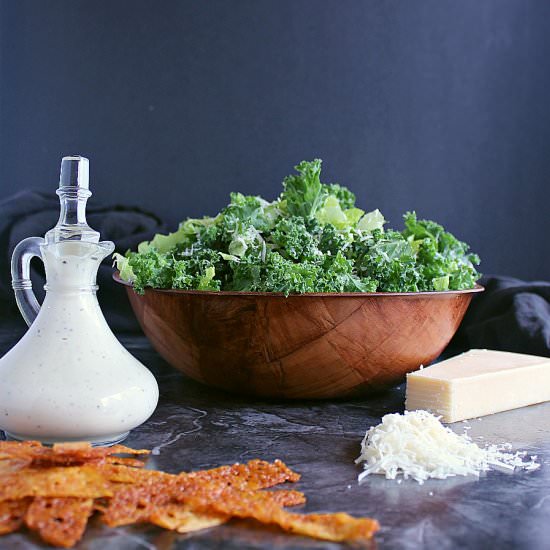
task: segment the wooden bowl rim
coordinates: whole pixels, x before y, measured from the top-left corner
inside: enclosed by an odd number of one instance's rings
[[[356,292],[334,293],[315,293],[293,294],[287,296],[283,293],[247,291],[208,291],[194,290],[172,289],[160,289],[147,286],[147,290],[163,293],[172,294],[195,295],[220,296],[245,296],[295,298],[330,297],[363,297],[394,296],[404,297],[407,296],[442,296],[467,294],[483,292],[486,288],[476,283],[475,288],[460,290],[432,291],[406,292]],[[132,283],[125,281],[120,278],[119,271],[115,270],[112,275],[114,281],[127,287],[133,288]]]

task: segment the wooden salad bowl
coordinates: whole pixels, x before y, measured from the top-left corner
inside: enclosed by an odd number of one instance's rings
[[[484,290],[479,284],[471,290],[409,293],[321,293],[285,296],[281,294],[252,292],[217,292],[147,289],[144,295],[135,294],[131,285],[121,280],[117,271],[114,280],[125,285],[134,312],[144,332],[158,353],[170,364],[192,378],[207,385],[229,391],[264,397],[287,398],[332,398],[365,394],[399,383],[406,374],[428,364],[438,357],[456,332],[474,294]]]

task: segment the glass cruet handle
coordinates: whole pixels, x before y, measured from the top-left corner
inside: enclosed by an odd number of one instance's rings
[[[15,248],[12,255],[11,267],[12,285],[18,307],[26,323],[30,326],[38,314],[40,306],[36,297],[32,289],[32,282],[30,278],[30,262],[33,257],[42,258],[40,247],[45,242],[43,238],[35,237],[30,237],[20,242]]]

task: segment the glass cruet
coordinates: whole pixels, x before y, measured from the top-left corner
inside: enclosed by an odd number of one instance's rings
[[[56,226],[47,232],[44,238],[32,237],[23,240],[15,247],[12,258],[12,283],[18,307],[29,328],[25,335],[0,361],[0,428],[12,439],[33,439],[45,442],[86,440],[98,445],[109,445],[122,440],[153,413],[158,400],[158,387],[154,376],[122,346],[111,331],[101,311],[96,295],[96,275],[101,261],[114,251],[114,243],[100,240],[100,234],[89,226],[86,220],[86,203],[91,194],[89,190],[89,162],[85,157],[71,156],[62,158],[60,182],[57,192],[60,199],[60,216]],[[30,277],[30,260],[36,256],[44,262],[46,274],[46,296],[41,307],[34,294]]]

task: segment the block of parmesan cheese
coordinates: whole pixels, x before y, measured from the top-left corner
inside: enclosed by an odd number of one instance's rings
[[[491,414],[543,402],[550,401],[550,358],[516,353],[488,350],[474,349],[460,355],[407,375],[406,410],[426,410],[442,417],[441,421],[449,423]]]

